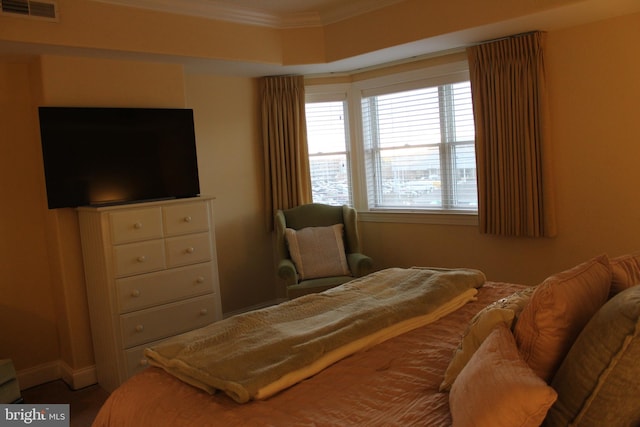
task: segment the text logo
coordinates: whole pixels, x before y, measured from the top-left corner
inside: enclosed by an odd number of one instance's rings
[[[26,404],[2,404],[0,407],[0,427],[27,426],[52,427],[69,427],[70,413],[68,404],[36,404],[32,405]]]

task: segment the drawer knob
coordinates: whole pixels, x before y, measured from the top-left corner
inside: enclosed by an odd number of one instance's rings
[[[190,223],[192,221],[192,217],[190,216],[186,216],[184,219],[185,222]]]
[[[139,297],[140,295],[140,291],[138,289],[134,289],[133,291],[132,289],[131,296],[134,297]]]
[[[145,358],[144,358],[139,361],[139,366],[147,366],[148,364],[148,360]]]
[[[143,325],[140,324],[135,327],[136,332],[142,332],[144,329]]]
[[[200,311],[200,314],[203,315],[203,316],[208,314],[208,310],[206,308],[202,308]]]
[[[198,278],[197,276],[196,282],[199,283],[203,283],[205,282],[205,278],[203,276],[199,276]]]
[[[138,257],[137,256],[137,261],[140,263],[142,263],[146,261],[146,256],[142,255]]]
[[[191,254],[193,254],[195,252],[195,248],[194,247],[190,247],[186,249],[186,253]]]
[[[138,230],[143,228],[143,224],[140,222],[136,222],[134,225],[134,229],[138,229]]]

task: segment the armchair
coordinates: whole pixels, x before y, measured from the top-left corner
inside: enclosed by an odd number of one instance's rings
[[[310,293],[321,292],[346,282],[354,278],[363,276],[373,271],[373,259],[361,253],[357,224],[357,211],[349,206],[333,206],[316,203],[312,203],[285,210],[277,210],[275,217],[276,238],[278,260],[277,273],[285,287],[287,297],[291,299]],[[344,255],[333,254],[321,249],[314,248],[315,252],[307,255],[306,260],[330,263],[339,256],[342,260],[342,267],[335,267],[341,271],[333,275],[325,275],[313,271],[309,267],[300,272],[301,262],[305,261],[304,254],[299,253],[304,249],[304,242],[299,242],[303,235],[309,235],[310,227],[316,227],[315,231],[324,233],[333,242],[337,253],[340,245],[344,250]],[[331,227],[332,231],[326,229]]]

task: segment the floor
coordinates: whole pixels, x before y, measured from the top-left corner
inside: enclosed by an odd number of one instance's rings
[[[94,385],[78,390],[72,390],[63,380],[57,380],[21,391],[25,404],[68,403],[70,406],[70,427],[90,427],[97,413],[109,394],[98,385]]]

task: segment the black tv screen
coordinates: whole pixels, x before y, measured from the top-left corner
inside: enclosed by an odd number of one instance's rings
[[[193,114],[191,109],[133,108],[39,107],[39,114],[42,148],[48,205],[49,209],[90,205],[95,206],[188,197],[199,195],[199,184]]]

